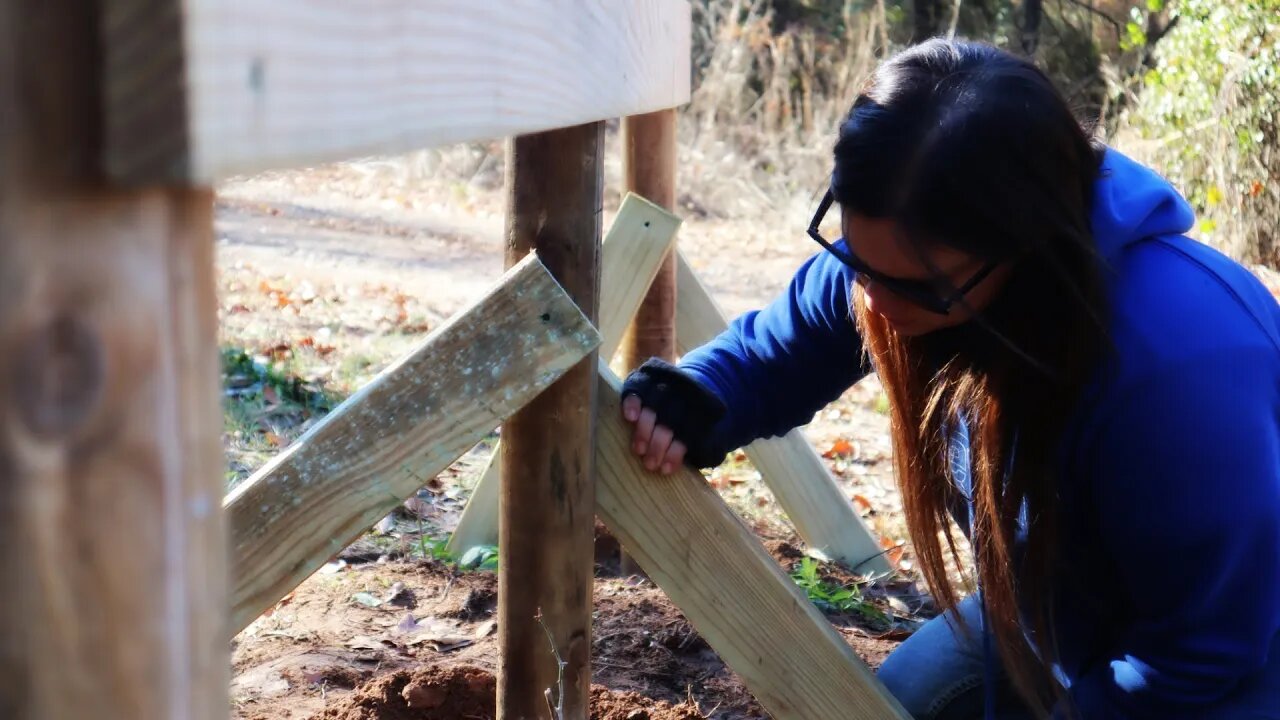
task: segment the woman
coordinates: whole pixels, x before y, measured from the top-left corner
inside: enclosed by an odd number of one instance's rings
[[[688,354],[677,367],[650,360],[624,385],[624,417],[635,424],[634,450],[651,470],[713,466],[732,448],[793,429],[874,368],[889,394],[896,469],[914,549],[926,579],[946,614],[930,622],[886,660],[879,676],[915,718],[1280,718],[1280,306],[1244,268],[1182,235],[1193,227],[1192,211],[1173,188],[1151,171],[1091,141],[1046,77],[1027,61],[982,45],[934,40],[883,63],[839,130],[830,189],[809,231],[826,249],[801,267],[784,295],[763,310],[746,314],[711,343]],[[971,540],[980,594],[961,600],[947,577],[946,563],[960,561],[949,531],[952,518]],[[844,239],[830,243],[817,231],[824,213],[838,203]]]

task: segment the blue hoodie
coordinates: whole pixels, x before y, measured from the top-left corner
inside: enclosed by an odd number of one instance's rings
[[[1059,672],[1083,718],[1191,718],[1250,683],[1280,652],[1280,306],[1249,271],[1217,252],[1182,235],[1193,227],[1192,209],[1161,176],[1109,149],[1094,191],[1091,221],[1095,240],[1108,265],[1111,339],[1116,351],[1100,369],[1064,440],[1061,496],[1063,569],[1053,628],[1058,642]],[[869,371],[859,366],[862,348],[849,312],[853,272],[827,252],[804,263],[783,295],[765,308],[737,318],[721,336],[684,356],[680,366],[722,399],[730,411],[712,432],[719,446],[729,449],[800,426]]]

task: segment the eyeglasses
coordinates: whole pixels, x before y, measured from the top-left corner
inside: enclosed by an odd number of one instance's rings
[[[821,236],[819,228],[825,216],[834,202],[834,195],[828,190],[825,194],[807,230],[809,236],[856,273],[863,282],[873,282],[928,311],[942,315],[949,314],[951,307],[986,278],[1000,263],[995,261],[988,263],[957,289],[940,292],[936,281],[929,280],[913,280],[891,277],[876,271],[850,252],[838,248]]]

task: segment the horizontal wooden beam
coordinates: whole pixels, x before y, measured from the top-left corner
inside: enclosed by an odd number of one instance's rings
[[[600,422],[597,431],[597,513],[654,582],[664,591],[772,716],[780,720],[864,720],[907,719],[906,713],[794,583],[782,571],[742,521],[697,472],[685,469],[672,476],[656,476],[643,468],[630,449],[631,428],[620,417],[619,380],[602,363],[599,391]]]
[[[617,350],[627,326],[643,299],[664,258],[672,247],[681,221],[678,217],[637,195],[628,193],[603,241],[599,322],[601,338],[600,357],[608,361]],[[459,555],[473,547],[497,544],[499,523],[500,448],[496,448],[474,489],[448,545],[449,551]]]
[[[536,258],[532,255],[508,271],[493,291],[429,335],[417,349],[392,365],[224,499],[232,534],[232,632],[238,632],[403,500],[464,453],[507,416],[526,404],[599,345],[599,334]]]
[[[688,0],[483,0],[371,0],[367,2],[314,2],[307,0],[126,0],[104,4],[106,167],[113,179],[136,183],[175,181],[207,183],[235,174],[533,132],[678,106],[689,100],[691,24]]]
[[[759,440],[745,447],[746,453],[806,543],[859,572],[887,573],[893,569],[873,534],[865,525],[828,471],[822,460],[797,428],[780,437]],[[681,354],[708,342],[728,327],[726,316],[683,256],[677,253],[677,347]]]

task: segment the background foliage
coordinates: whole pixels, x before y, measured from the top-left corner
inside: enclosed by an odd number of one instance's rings
[[[695,0],[695,95],[682,126],[686,164],[681,181],[687,211],[737,217],[781,212],[798,220],[807,213],[824,182],[833,132],[876,61],[920,38],[949,34],[984,41],[1033,57],[1053,78],[1081,117],[1113,145],[1154,165],[1190,197],[1200,216],[1199,237],[1249,262],[1280,263],[1276,226],[1280,219],[1280,156],[1277,129],[1280,0]]]

